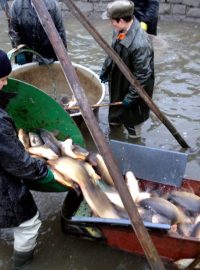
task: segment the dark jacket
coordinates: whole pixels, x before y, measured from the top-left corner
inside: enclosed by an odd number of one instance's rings
[[[146,23],[148,27],[147,28],[147,33],[155,35],[157,34],[158,13],[159,11],[159,0],[132,0],[132,3],[133,1],[135,6],[134,9],[134,13],[135,17],[139,20],[140,23],[142,21]]]
[[[7,112],[0,108],[0,178],[0,228],[5,228],[14,227],[31,218],[36,214],[37,208],[32,196],[26,184],[29,181],[37,181],[47,175],[48,170],[46,166],[42,161],[32,158],[25,150],[22,144],[18,139],[14,123],[7,113]]]
[[[116,39],[116,35],[114,35],[112,46],[139,82],[144,88],[150,97],[152,97],[154,85],[154,54],[152,44],[147,34],[142,30],[138,21],[135,19],[129,30],[124,40],[120,40]],[[143,122],[148,119],[149,115],[149,108],[133,87],[131,86],[129,82],[124,76],[115,63],[108,57],[107,57],[104,63],[102,70],[107,72],[109,82],[110,102],[123,101],[124,99],[131,104],[130,109],[127,109],[122,106],[113,106],[109,108],[109,122],[121,122],[121,118],[123,123],[127,127],[131,127],[139,124]]]
[[[31,0],[15,0],[12,5],[11,10],[11,27],[14,31],[13,30],[11,34],[11,38],[13,46],[19,45],[20,44],[24,44],[35,51],[40,54],[45,58],[57,60],[57,58],[52,46],[42,26],[32,5],[31,4]],[[67,46],[66,35],[62,18],[61,10],[60,10],[56,1],[52,0],[45,0],[46,5],[48,10],[61,37],[66,48]]]

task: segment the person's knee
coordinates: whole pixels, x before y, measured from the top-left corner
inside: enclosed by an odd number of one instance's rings
[[[16,251],[23,252],[27,252],[35,248],[36,244],[36,241],[38,234],[39,229],[41,225],[41,222],[39,218],[39,214],[37,211],[37,213],[34,217],[29,220],[24,222],[14,229],[14,248]]]

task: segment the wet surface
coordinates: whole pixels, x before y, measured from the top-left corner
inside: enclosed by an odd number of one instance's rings
[[[199,86],[200,82],[199,68],[200,64],[199,52],[200,42],[199,35],[200,29],[200,25],[193,23],[168,23],[160,22],[158,31],[159,35],[154,41],[155,47],[155,58],[156,84],[153,98],[155,102],[168,118],[191,147],[195,150],[190,154],[186,171],[186,176],[196,179],[199,178],[200,166],[200,92]],[[100,244],[64,235],[60,228],[60,211],[62,203],[65,197],[65,193],[47,193],[33,192],[35,198],[43,220],[43,224],[38,242],[35,259],[33,263],[33,269],[64,270],[62,269],[77,270],[82,270],[105,269],[116,270],[141,269],[146,270],[150,269],[146,260],[126,253],[110,249]],[[114,130],[110,131],[107,121],[107,108],[103,108],[99,110],[99,122],[107,140],[112,139],[131,142],[164,149],[185,152],[162,123],[158,119],[152,112],[150,119],[144,125],[141,140],[128,140],[126,131],[122,128],[118,128]],[[72,61],[85,66],[99,74],[105,55],[103,51],[81,25],[74,19],[66,19],[65,23],[67,31],[69,53]],[[12,247],[12,235],[10,230],[0,230],[0,269],[5,270],[9,270],[11,265]],[[7,23],[5,17],[1,15],[0,20],[0,47],[7,51],[11,49],[10,42],[7,33]],[[111,36],[111,27],[104,21],[93,21],[94,25],[106,39],[110,44]],[[94,149],[91,138],[86,128],[82,127],[82,130],[89,148]],[[104,102],[109,102],[108,94],[106,95]],[[171,266],[166,269],[172,269]]]

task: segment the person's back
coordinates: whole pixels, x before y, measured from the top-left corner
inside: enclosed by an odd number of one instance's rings
[[[134,4],[134,15],[139,21],[140,22],[145,23],[147,28],[147,33],[155,35],[157,35],[157,28],[158,18],[159,4],[159,0],[131,0]]]
[[[38,18],[35,10],[31,3],[31,0],[15,0],[11,7],[11,26],[14,32],[11,36],[12,43],[13,47],[15,47],[20,44],[24,44],[35,51],[41,55],[45,58],[49,59],[53,59],[54,62],[57,58],[52,46]],[[49,12],[60,35],[66,48],[67,48],[66,34],[63,23],[61,11],[58,6],[58,3],[54,0],[45,0],[45,3]]]

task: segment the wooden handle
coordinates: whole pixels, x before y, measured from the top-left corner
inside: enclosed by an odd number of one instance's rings
[[[92,108],[104,107],[113,106],[122,105],[122,103],[120,100],[119,102],[107,103],[103,103],[91,105]],[[64,104],[64,109],[69,110],[79,110],[80,108],[80,106],[73,106],[68,108],[66,104]]]

